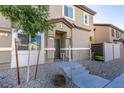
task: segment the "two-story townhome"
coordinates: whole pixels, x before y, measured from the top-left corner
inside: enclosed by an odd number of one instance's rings
[[[30,59],[30,65],[35,65],[36,63],[37,57],[37,53],[38,46],[35,44],[37,43],[41,43],[40,63],[51,62],[62,59],[68,61],[76,61],[88,59],[90,58],[90,45],[92,41],[93,33],[93,16],[97,13],[85,6],[79,5],[50,5],[49,8],[49,13],[50,19],[51,21],[52,19],[55,24],[54,30],[53,31],[49,31],[45,33],[40,33],[36,36],[36,40],[32,40],[32,43]],[[15,43],[14,39],[17,38],[19,39],[18,49],[19,63],[20,66],[26,66],[28,61],[28,50],[29,36],[27,36],[23,34],[15,32],[13,31],[15,30],[10,28],[11,24],[9,21],[9,26],[5,27],[5,28],[10,30],[6,32],[6,33],[3,34],[4,36],[2,36],[0,35],[0,57],[6,60],[0,60],[0,63],[10,62],[8,63],[12,66],[10,67],[14,67],[16,66],[15,53]],[[3,30],[0,30],[0,32],[3,32]],[[6,54],[4,56],[4,53],[8,53]],[[2,23],[1,21],[3,20],[0,20],[1,24]],[[1,43],[2,41],[4,43],[2,44]],[[9,32],[11,29],[11,33]],[[7,32],[7,35],[5,36],[5,35]],[[5,43],[5,46],[2,45],[4,45]]]
[[[46,55],[46,59],[52,59],[52,61],[55,59],[59,59],[63,58],[63,54],[65,59],[65,60],[69,60],[69,47],[71,51],[71,60],[76,61],[82,60],[89,59],[90,55],[90,46],[91,42],[92,42],[90,37],[93,36],[93,16],[97,13],[85,6],[79,5],[72,5],[74,6],[66,5],[51,5],[53,6],[49,6],[50,19],[53,19],[55,22],[56,28],[55,26],[54,31],[50,31],[47,35],[45,40],[46,44],[45,43]]]
[[[121,29],[111,24],[94,24],[94,43],[102,43],[106,42],[111,43],[121,43],[123,39],[123,35],[124,31]]]

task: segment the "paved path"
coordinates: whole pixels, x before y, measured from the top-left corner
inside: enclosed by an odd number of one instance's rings
[[[124,73],[121,74],[121,75],[114,79],[111,83],[106,86],[106,88],[124,88]]]
[[[62,63],[57,62],[56,64],[63,69],[67,76],[71,79],[73,80],[71,81],[79,87],[84,88],[101,88],[107,85],[110,81],[106,79],[99,77],[88,73],[90,72],[86,70],[85,67],[83,67],[80,63],[74,62],[62,62],[64,63],[60,62]]]

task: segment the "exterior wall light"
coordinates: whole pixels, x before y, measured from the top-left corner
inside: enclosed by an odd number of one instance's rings
[[[0,32],[0,36],[3,37],[7,37],[8,35],[8,33],[4,33]]]

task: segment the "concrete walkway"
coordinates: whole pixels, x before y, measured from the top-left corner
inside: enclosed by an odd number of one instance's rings
[[[71,81],[79,87],[82,88],[101,88],[107,85],[110,81],[106,79],[99,77],[88,73],[90,72],[86,70],[84,66],[83,67],[80,63],[74,62],[57,62],[56,65],[63,69],[67,76],[71,79],[73,80]]]
[[[121,74],[121,75],[114,79],[111,83],[106,86],[106,88],[124,88],[124,73]]]

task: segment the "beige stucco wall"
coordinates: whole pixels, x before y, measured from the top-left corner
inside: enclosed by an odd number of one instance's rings
[[[73,30],[72,42],[73,46],[72,44],[73,48],[90,48],[90,43],[89,39],[90,35],[90,32],[84,30],[74,29]],[[78,61],[82,60],[89,59],[90,56],[89,51],[90,50],[73,50],[73,59],[74,61]]]
[[[90,32],[88,31],[76,29],[73,29],[73,34],[72,39],[73,43],[73,47],[78,48],[79,48],[86,47],[84,48],[89,47],[90,41],[89,40]]]
[[[63,38],[67,39],[65,38],[71,38],[71,29],[63,23],[59,22],[61,23],[56,23],[53,31],[49,31],[48,34],[48,40],[47,38],[48,42],[47,48],[54,48],[54,38],[57,38],[56,33],[56,31],[62,32],[66,33],[66,36]]]
[[[11,61],[11,52],[0,52],[0,63],[10,63]]]
[[[0,32],[5,33],[9,34],[8,35],[7,37],[3,36],[0,36],[0,47],[5,48],[6,47],[8,47],[6,48],[11,47],[12,35],[10,32],[0,31]]]
[[[50,36],[56,37],[55,36],[56,31],[60,31],[68,33],[67,34],[67,38],[70,38],[71,36],[71,30],[68,26],[61,22],[60,23],[56,23],[53,31],[49,31],[48,34]]]
[[[9,35],[7,37],[3,36],[0,36],[0,48],[11,48],[12,36],[11,31],[10,33],[11,28],[11,24],[9,20],[8,20],[4,17],[0,15],[0,33],[6,33]],[[11,52],[9,51],[0,51],[0,63],[10,63],[11,61]]]
[[[90,52],[87,50],[75,50],[74,52],[73,50],[72,60],[74,61],[78,61],[89,60],[90,58]]]
[[[124,41],[124,33],[123,34],[122,32],[121,37]]]
[[[68,19],[66,16],[65,18],[72,23],[76,24],[78,26],[89,29],[91,30],[93,26],[93,15],[89,14],[88,13],[89,17],[89,25],[88,26],[83,24],[83,14],[85,13],[87,12],[85,12],[79,8],[74,6],[71,6],[75,8],[75,20]],[[49,6],[50,19],[51,18],[59,18],[64,17],[63,14],[63,5],[53,5]]]
[[[47,40],[47,48],[54,48],[54,38],[52,37],[48,37]],[[54,58],[54,50],[48,50],[47,53],[47,58]]]
[[[94,37],[95,43],[101,43],[106,42],[110,42],[110,37],[109,36],[111,35],[110,32],[111,34],[110,29],[107,25],[107,27],[105,26],[94,26],[95,30],[94,33]]]
[[[11,48],[12,34],[10,32],[5,32],[8,33],[8,36],[7,37],[1,36],[0,37],[0,48]],[[4,63],[8,62],[6,63],[11,62],[11,52],[10,51],[6,52],[8,51],[0,51],[0,63]],[[0,32],[4,32],[6,31],[0,31]]]
[[[58,18],[62,17],[62,5],[50,5],[49,8],[49,14],[50,18]]]
[[[0,27],[5,28],[11,28],[11,24],[10,20],[7,19],[0,14]]]
[[[70,28],[66,25],[63,23],[57,23],[55,28],[53,28],[57,31],[67,32],[65,33],[67,33],[67,37],[65,38],[71,38],[71,28]]]
[[[94,36],[95,40],[94,39],[95,43],[111,42],[112,43],[122,43],[119,41],[115,41],[113,40],[118,40],[122,38],[123,36],[122,32],[117,30],[118,29],[113,28],[110,26],[94,26],[95,30],[94,32]],[[121,36],[117,37],[116,36],[116,31],[120,33],[118,34]],[[112,36],[112,28],[114,31],[114,36]]]

